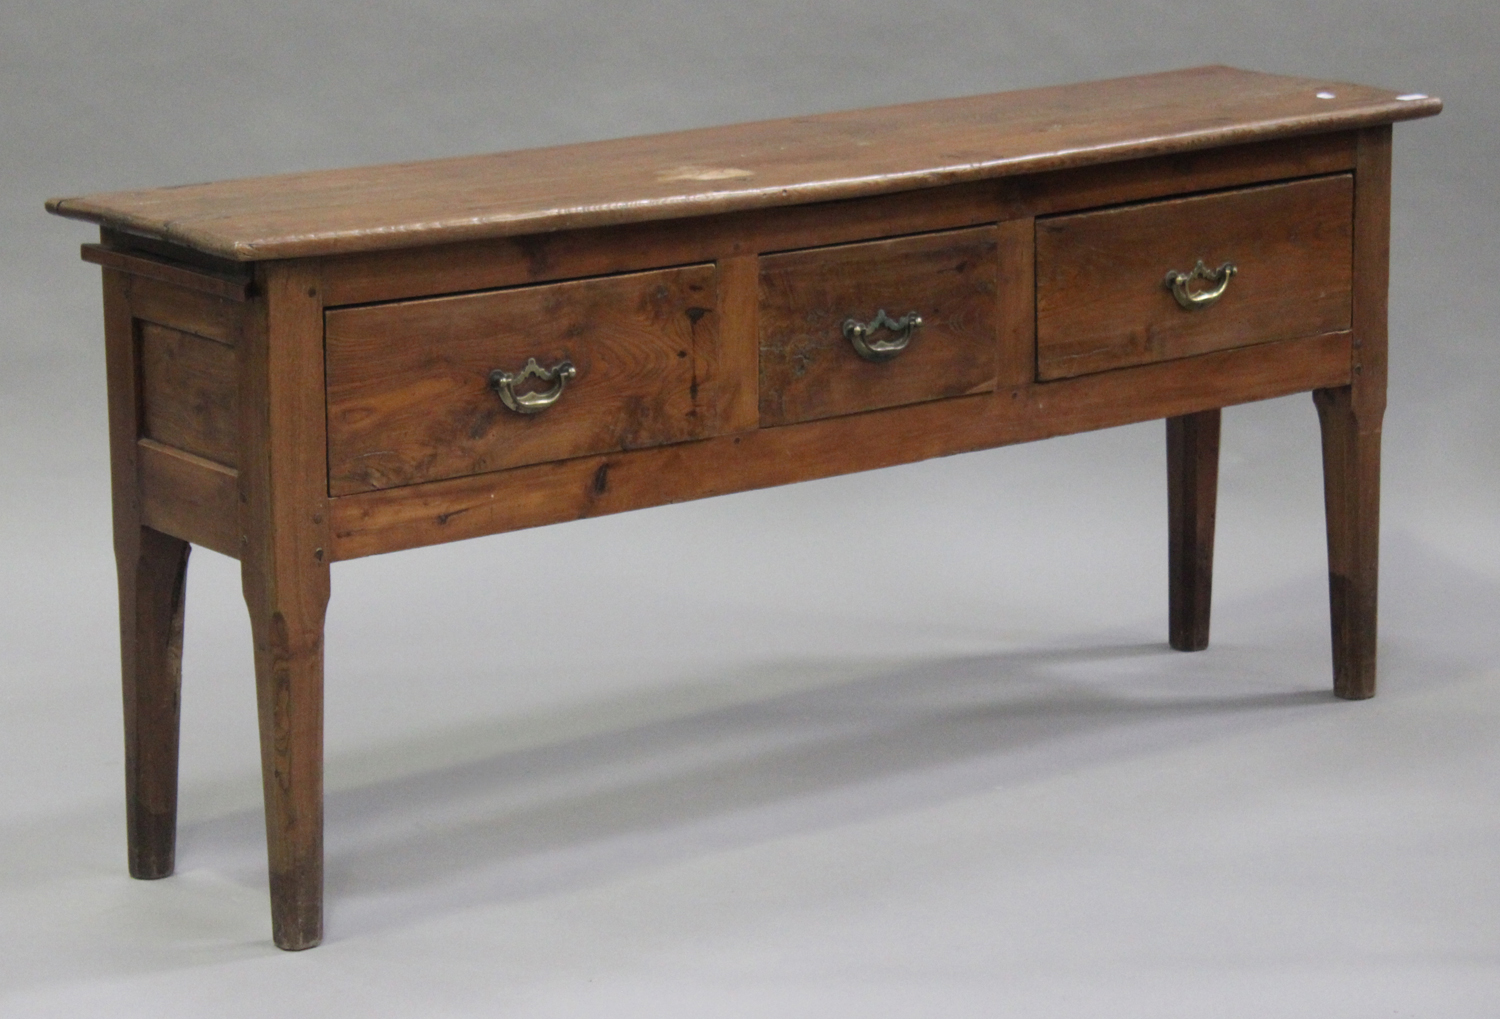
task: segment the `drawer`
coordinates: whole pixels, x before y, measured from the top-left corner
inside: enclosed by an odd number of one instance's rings
[[[716,268],[710,264],[446,297],[328,310],[325,325],[330,494],[346,495],[560,459],[687,440],[704,434],[697,382],[718,341]],[[573,377],[552,380],[522,373],[532,359],[544,371],[571,362]],[[490,376],[499,370],[517,376],[509,389],[517,410],[509,409]],[[562,386],[554,402],[540,410],[519,398],[544,399]]]
[[[1348,330],[1351,311],[1353,181],[1347,174],[1040,219],[1036,231],[1038,378],[1049,380],[1276,340]],[[1168,273],[1192,274],[1200,261],[1206,271],[1182,284],[1184,307],[1168,282]],[[1232,273],[1214,274],[1226,264],[1234,266]]]
[[[997,264],[995,227],[983,227],[762,256],[759,277],[759,407],[762,426],[777,425],[991,390],[995,389],[998,351],[996,298]],[[852,322],[869,327],[863,341],[868,353],[862,356],[849,336]],[[884,350],[904,340],[907,344],[898,352]]]

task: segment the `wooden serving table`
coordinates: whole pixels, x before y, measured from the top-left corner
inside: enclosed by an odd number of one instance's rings
[[[254,635],[274,939],[289,950],[321,940],[323,627],[332,561],[1152,419],[1167,419],[1171,646],[1190,651],[1207,646],[1220,407],[1311,390],[1320,416],[1324,457],[1335,694],[1360,699],[1374,694],[1380,432],[1385,399],[1391,122],[1439,113],[1440,100],[1360,86],[1210,67],[1101,82],[494,155],[52,200],[50,211],[103,226],[82,257],[103,267],[115,537],[121,617],[130,873],[158,878],[173,871],[184,578],[191,543],[239,558]]]

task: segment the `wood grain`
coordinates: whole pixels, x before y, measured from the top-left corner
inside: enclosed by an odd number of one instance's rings
[[[1392,92],[1364,86],[1205,67],[1105,81],[500,154],[50,200],[47,209],[237,260],[290,258],[433,244],[843,199],[1204,149],[1303,134],[1338,131],[1435,114],[1442,108],[1437,98],[1400,102]]]
[[[1386,404],[1388,365],[1388,297],[1389,287],[1391,160],[1392,131],[1388,125],[1361,132],[1357,149],[1355,188],[1354,258],[1357,280],[1353,296],[1353,411],[1359,420],[1359,430],[1367,433],[1381,430]]]
[[[136,324],[130,309],[131,276],[107,267],[103,273],[106,360],[114,542],[117,571],[124,723],[128,870],[134,878],[153,879],[167,876],[174,870],[177,793],[183,606],[188,544],[145,526],[137,477],[138,386],[139,370]]]
[[[871,469],[967,451],[1164,417],[1348,383],[1349,335],[1344,333],[1273,343],[988,394],[911,405],[612,456],[589,457],[406,488],[333,499],[333,558],[345,559],[592,516]],[[601,468],[609,473],[608,491],[598,492],[592,482]],[[884,441],[868,441],[873,431]]]
[[[1037,346],[1039,378],[1052,379],[1267,341],[1348,329],[1350,319],[1353,182],[1348,174],[1043,219],[1037,223]],[[1167,271],[1189,272],[1200,259],[1211,269],[1232,262],[1238,269],[1218,303],[1199,309],[1183,310],[1163,283]]]
[[[1354,164],[1354,132],[1322,137],[1285,139],[1058,172],[945,186],[865,198],[644,223],[332,257],[320,261],[327,305],[377,302],[619,272],[939,230],[1226,187],[1351,170]]]
[[[996,311],[998,317],[999,343],[997,370],[997,388],[1024,386],[1036,380],[1035,222],[1031,218],[1000,222],[996,228],[998,271]]]
[[[760,423],[764,427],[984,391],[995,388],[998,355],[996,230],[987,227],[763,256],[760,261],[759,358]],[[904,351],[891,361],[871,362],[859,357],[842,331],[844,320],[872,321],[881,310],[894,319],[913,312],[923,319]]]
[[[238,471],[222,464],[143,437],[138,443],[138,481],[142,523],[156,530],[191,542],[237,559],[241,550],[239,538]]]
[[[190,546],[186,541],[140,526],[132,558],[119,558],[122,627],[123,694],[126,737],[126,806],[130,875],[140,879],[155,879],[169,876],[175,868],[175,827],[177,811],[181,672],[186,577]]]
[[[233,347],[238,343],[247,318],[247,304],[164,282],[153,278],[122,274],[126,282],[126,293],[130,315],[139,321],[158,324]]]
[[[1218,470],[1222,411],[1214,408],[1193,414],[1169,417],[1166,422],[1169,537],[1169,644],[1179,651],[1205,650],[1209,642]]]
[[[1357,133],[1352,131],[1307,137],[1303,136],[1082,167],[1054,172],[1002,178],[994,182],[995,192],[1009,216],[1042,216],[1267,183],[1353,171]]]
[[[1356,274],[1351,385],[1314,392],[1321,425],[1327,525],[1334,693],[1345,700],[1373,697],[1376,687],[1381,440],[1387,388],[1387,310],[1389,273],[1391,132],[1386,126],[1361,133],[1356,171],[1354,256]]]
[[[119,584],[131,873],[156,878],[173,869],[184,581],[190,542],[237,555],[253,634],[274,941],[287,950],[322,939],[323,633],[332,561],[1158,418],[1167,418],[1173,647],[1208,643],[1219,418],[1223,406],[1313,389],[1323,434],[1335,693],[1348,698],[1374,693],[1380,431],[1385,402],[1391,121],[1437,113],[1440,101],[1321,81],[1202,68],[1106,82],[471,158],[54,200],[51,211],[104,224],[84,258],[103,265],[114,531]],[[533,419],[507,415],[486,385],[490,369],[520,365],[571,358],[581,373],[557,407]],[[888,366],[868,365],[840,346],[842,318],[881,310],[927,319],[913,349]],[[1230,295],[1210,312],[1186,314],[1170,303],[1160,277],[1199,258],[1241,265]]]
[[[321,304],[315,280],[303,264],[272,263],[260,268],[255,316],[240,347],[242,457],[239,481],[242,586],[250,617],[254,647],[274,943],[293,951],[315,946],[322,939],[322,841],[323,625],[329,593],[326,434]]]
[[[680,441],[705,434],[713,413],[700,398],[695,372],[700,354],[713,365],[718,335],[716,274],[714,266],[699,266],[412,302],[328,311],[326,326],[330,491],[335,495],[405,485],[543,461]],[[571,360],[578,372],[552,408],[530,416],[505,408],[487,382],[494,368],[518,373],[533,356],[544,368]]]
[[[718,343],[695,343],[700,412],[709,420],[703,435],[717,435],[754,429],[759,425],[758,390],[759,330],[758,321],[758,259],[753,255],[729,255],[718,262]]]
[[[237,363],[234,349],[219,342],[146,321],[139,325],[141,414],[141,435],[232,467],[238,458],[238,424]]]
[[[1350,386],[1316,390],[1313,394],[1321,429],[1328,544],[1330,609],[1334,692],[1340,698],[1356,700],[1374,696],[1376,683],[1376,637],[1381,430],[1361,430]]]

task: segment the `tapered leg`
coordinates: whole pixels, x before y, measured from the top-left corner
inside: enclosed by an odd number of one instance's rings
[[[1354,224],[1354,284],[1352,296],[1352,356],[1350,385],[1313,392],[1321,427],[1327,526],[1334,693],[1344,699],[1366,699],[1376,691],[1377,602],[1381,432],[1387,392],[1387,307],[1389,270],[1391,134],[1389,125],[1360,131],[1356,147]]]
[[[322,938],[322,821],[323,630],[329,592],[326,446],[321,307],[316,277],[304,266],[275,263],[258,267],[261,317],[240,346],[242,466],[239,473],[242,537],[241,572],[254,640],[274,943],[287,950],[311,948]]]
[[[1171,646],[1179,651],[1205,650],[1209,641],[1211,595],[1221,413],[1218,408],[1167,420],[1167,443],[1169,536],[1169,630]]]
[[[113,530],[118,586],[125,741],[128,871],[136,878],[153,879],[169,876],[174,870],[184,592],[189,543],[143,525],[136,459],[140,408],[136,333],[126,274],[105,268],[103,285],[111,464]]]
[[[129,869],[133,878],[154,879],[169,876],[174,870],[178,766],[179,714],[185,578],[190,547],[188,542],[139,526],[117,546],[126,758],[126,792]]]
[[[322,820],[323,618],[328,592],[326,567],[316,570],[291,570],[283,553],[279,563],[246,565],[242,573],[253,633],[273,928],[273,938],[279,947],[294,950],[316,946],[322,938]]]
[[[1321,424],[1327,527],[1334,686],[1335,695],[1348,699],[1365,699],[1375,694],[1378,568],[1380,464],[1381,429],[1362,429],[1351,400],[1351,386],[1315,391],[1314,396]]]

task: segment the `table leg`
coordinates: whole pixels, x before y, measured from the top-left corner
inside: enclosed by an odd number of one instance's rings
[[[1334,689],[1337,697],[1362,700],[1375,694],[1380,464],[1381,428],[1361,428],[1350,386],[1314,391],[1321,426],[1327,527]]]
[[[1169,630],[1171,647],[1184,651],[1204,650],[1208,645],[1209,633],[1221,413],[1218,408],[1167,419],[1168,506],[1169,514]]]
[[[296,950],[317,945],[322,937],[322,826],[323,618],[327,597],[327,571],[290,571],[272,562],[267,570],[248,565],[241,571],[253,634],[274,943],[285,949]]]
[[[314,947],[322,938],[322,765],[324,622],[329,591],[325,414],[322,345],[322,313],[316,277],[303,267],[274,263],[257,269],[257,284],[263,296],[241,346],[241,574],[254,642],[274,943],[288,951]]]
[[[103,276],[108,406],[110,429],[113,533],[117,572],[125,742],[128,867],[133,878],[154,879],[170,876],[174,868],[178,773],[179,717],[184,593],[189,543],[144,526],[138,482],[137,441],[140,434],[139,364],[135,322],[130,303],[130,280],[125,273],[106,269]]]
[[[117,544],[126,761],[126,790],[129,872],[135,878],[154,879],[169,876],[174,870],[178,771],[179,721],[184,595],[189,543],[138,525]]]
[[[1351,385],[1314,391],[1321,428],[1328,548],[1334,693],[1344,699],[1366,699],[1375,694],[1381,433],[1387,390],[1387,312],[1389,272],[1391,129],[1386,125],[1360,131],[1356,145]]]

